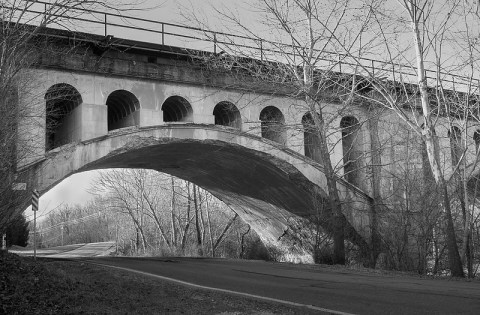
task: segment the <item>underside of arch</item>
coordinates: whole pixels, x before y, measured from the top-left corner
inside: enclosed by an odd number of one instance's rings
[[[266,143],[262,139],[237,135],[229,132],[197,128],[167,127],[155,127],[156,129],[141,131],[127,131],[93,142],[68,146],[37,166],[30,174],[36,178],[36,186],[45,192],[66,177],[76,172],[98,169],[113,168],[138,168],[151,169],[170,174],[197,184],[228,204],[265,239],[271,243],[282,242],[299,253],[305,254],[305,244],[314,236],[302,231],[302,223],[321,212],[328,217],[329,209],[318,205],[325,204],[326,195],[320,184],[313,181],[321,181],[321,171],[299,155],[279,149],[270,143]],[[352,235],[352,240],[366,243],[350,224],[347,234]],[[325,220],[325,228],[330,229],[329,220]]]
[[[134,113],[140,109],[140,105],[138,100],[135,95],[128,91],[124,90],[116,90],[109,95],[106,102],[108,113],[108,131],[112,130],[126,127],[138,125],[138,117],[135,117]]]
[[[76,119],[72,114],[77,107],[82,103],[82,98],[79,92],[71,85],[64,83],[60,83],[52,86],[48,89],[44,97],[46,105],[46,109],[45,146],[46,152],[74,140],[77,140],[78,136],[69,128],[73,125],[72,120]]]
[[[193,121],[193,110],[191,104],[187,100],[180,96],[171,96],[165,100],[162,106],[163,116],[164,122],[189,122]]]

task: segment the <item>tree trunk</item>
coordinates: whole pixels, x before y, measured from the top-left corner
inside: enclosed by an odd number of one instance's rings
[[[149,210],[154,220],[156,226],[163,240],[170,249],[171,245],[168,239],[167,233],[166,233],[161,224],[160,219],[157,214],[153,204],[145,193],[143,193],[143,196],[147,203],[149,207]]]
[[[193,196],[194,200],[195,216],[196,235],[197,237],[197,246],[198,254],[201,255],[203,254],[202,247],[202,241],[200,225],[199,214],[199,210],[197,196],[197,187],[194,183],[193,186]]]
[[[187,218],[186,223],[184,229],[181,246],[183,251],[185,249],[188,233],[188,231],[190,226],[190,222],[191,202],[191,197],[190,184],[191,183],[187,182],[187,199],[188,197],[187,206]]]
[[[214,245],[212,231],[211,225],[210,212],[208,202],[208,200],[206,200],[206,210],[208,226],[209,233],[209,237],[211,249],[211,256],[214,257],[215,257]]]
[[[371,145],[370,149],[372,154],[371,161],[371,180],[373,201],[370,207],[370,221],[371,243],[371,254],[370,263],[372,267],[374,267],[378,256],[381,250],[381,242],[380,235],[378,231],[378,221],[379,205],[382,203],[381,198],[380,186],[381,170],[381,156],[379,152],[381,146],[378,134],[378,120],[374,118],[368,121],[370,132],[370,141]]]
[[[446,218],[447,222],[447,242],[449,262],[452,275],[458,277],[464,277],[464,274],[456,240],[456,238],[448,192],[447,184],[441,170],[438,141],[431,116],[431,106],[430,106],[425,72],[424,57],[424,50],[421,38],[421,29],[420,25],[423,13],[419,9],[413,1],[409,1],[406,8],[410,14],[412,34],[414,38],[417,67],[417,74],[418,86],[420,91],[422,110],[424,117],[424,140],[426,145],[427,153],[432,171],[437,184],[442,192]]]
[[[199,198],[199,206],[198,204],[199,210],[199,214],[200,224],[202,232],[201,236],[202,244],[204,243],[205,239],[206,231],[205,222],[202,205],[203,203],[201,195],[200,189],[197,185],[197,191]],[[206,192],[204,193],[205,199],[204,199],[206,202],[207,198],[207,193]]]
[[[447,236],[446,234],[447,241],[448,253],[450,269],[453,276],[458,277],[464,277],[464,273],[462,264],[458,249],[453,221],[450,203],[450,199],[448,194],[448,190],[446,182],[442,179],[441,183],[442,189],[445,209],[446,213],[447,225]]]
[[[249,226],[248,224],[248,228],[246,232],[241,235],[240,249],[241,249],[239,256],[243,259],[245,254],[245,239],[246,235],[250,232],[251,228],[250,224]]]
[[[345,265],[345,245],[344,241],[345,237],[345,219],[343,215],[342,208],[337,187],[336,175],[333,169],[324,130],[324,123],[323,116],[321,111],[316,112],[315,103],[313,100],[309,100],[307,95],[307,101],[309,105],[310,113],[314,121],[319,141],[319,149],[323,163],[324,172],[327,182],[329,201],[329,205],[331,212],[333,236],[334,245],[333,252],[333,263]]]
[[[223,231],[217,239],[213,247],[213,248],[212,252],[215,253],[216,248],[220,245],[224,238],[227,232],[231,226],[235,221],[237,219],[238,215],[236,212],[235,215],[228,223],[225,227]]]
[[[171,218],[171,228],[172,232],[171,241],[172,245],[175,246],[177,245],[177,229],[175,223],[175,192],[174,179],[172,175],[171,178],[171,191],[172,189],[171,198],[170,210]]]

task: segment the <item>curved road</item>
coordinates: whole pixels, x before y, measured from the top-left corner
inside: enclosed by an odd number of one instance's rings
[[[338,270],[316,266],[284,264],[255,261],[191,258],[137,258],[103,257],[88,259],[92,263],[117,267],[188,282],[197,285],[239,292],[314,306],[335,311],[358,314],[480,314],[480,282],[471,282],[456,280],[435,280],[409,276],[392,276],[361,272]]]
[[[92,257],[105,256],[109,255],[113,252],[115,252],[115,242],[109,241],[111,242],[84,243],[69,245],[46,248],[36,249],[37,257],[58,258],[79,258]],[[10,250],[10,252],[23,256],[33,256],[34,252],[32,248],[18,248],[14,250]]]

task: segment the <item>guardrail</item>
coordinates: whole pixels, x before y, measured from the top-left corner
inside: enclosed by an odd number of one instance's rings
[[[103,36],[111,35],[122,38],[131,39],[147,38],[149,42],[172,46],[208,51],[215,53],[222,51],[256,59],[280,62],[303,56],[296,51],[303,51],[303,47],[291,45],[264,39],[213,31],[205,29],[135,17],[125,16],[121,14],[54,4],[40,0],[25,0],[30,4],[22,9],[26,13],[41,16],[45,15],[59,19],[51,26],[67,29],[66,24],[74,26],[76,31],[88,32]],[[350,55],[320,50],[316,50],[318,67],[335,71],[403,82],[413,84],[417,83],[416,67],[393,62],[361,57],[356,58]],[[426,69],[427,82],[428,86],[436,86],[439,80],[445,89],[468,91],[477,94],[480,87],[480,79],[444,72]],[[54,8],[60,9],[60,14]],[[17,8],[9,8],[13,11]]]

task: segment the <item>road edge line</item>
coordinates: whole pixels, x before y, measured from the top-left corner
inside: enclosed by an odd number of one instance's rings
[[[123,267],[115,266],[87,261],[82,260],[81,262],[101,266],[127,271],[140,274],[151,277],[157,278],[163,280],[172,282],[177,283],[191,287],[225,293],[243,296],[246,297],[273,302],[284,304],[297,307],[303,307],[314,310],[326,312],[330,314],[341,315],[355,315],[355,314],[319,307],[312,305],[304,304],[273,298],[257,295],[225,289],[218,288],[200,285],[176,279],[158,275],[133,269]]]

